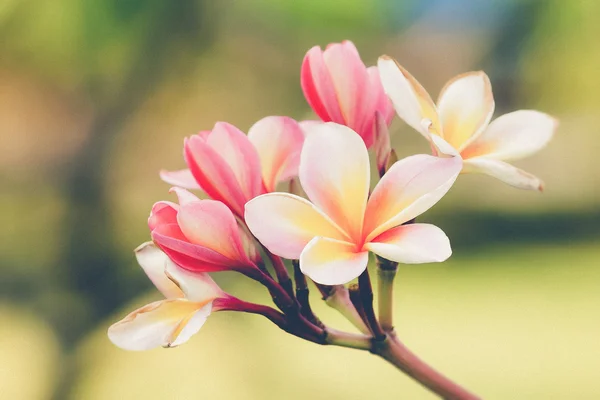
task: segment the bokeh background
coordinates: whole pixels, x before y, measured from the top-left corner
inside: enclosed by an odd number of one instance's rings
[[[182,138],[225,119],[244,130],[265,115],[288,115],[300,120],[312,117],[299,86],[299,68],[305,52],[313,45],[352,39],[369,66],[384,52],[398,59],[435,95],[447,80],[458,73],[481,68],[490,75],[496,100],[496,115],[521,108],[539,109],[557,116],[562,122],[554,140],[542,153],[516,164],[546,180],[545,194],[521,191],[484,176],[462,176],[447,197],[422,219],[443,227],[453,242],[454,256],[442,265],[400,266],[397,282],[396,324],[400,336],[414,351],[459,382],[489,399],[600,399],[600,157],[600,49],[600,1],[359,0],[200,0],[178,1],[142,0],[1,0],[0,7],[0,399],[342,399],[377,398],[432,399],[429,393],[368,353],[314,345],[289,336],[258,317],[228,313],[214,315],[198,335],[182,348],[141,353],[125,352],[111,345],[105,333],[109,324],[158,295],[135,262],[132,249],[149,238],[146,219],[153,202],[171,197],[158,177],[159,168],[182,168]],[[393,140],[400,157],[429,150],[424,140],[399,120],[393,124]],[[262,291],[238,276],[223,273],[215,277],[225,289],[256,301],[269,301]],[[312,293],[315,310],[334,326],[346,325]]]

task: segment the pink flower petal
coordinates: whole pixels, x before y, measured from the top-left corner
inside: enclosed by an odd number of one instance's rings
[[[366,269],[368,261],[368,251],[356,252],[355,245],[347,242],[327,238],[317,237],[310,241],[300,255],[300,268],[304,274],[311,278],[314,282],[326,285],[335,285],[344,284],[356,278]]]
[[[444,139],[460,151],[479,135],[488,126],[494,111],[494,102],[490,80],[482,70],[459,75],[449,81],[442,90],[437,103],[439,115],[442,125]]]
[[[391,101],[386,94],[383,88],[380,77],[378,67],[373,66],[366,69],[369,76],[369,90],[377,98],[375,109],[382,114],[387,125],[391,123],[395,114],[394,106]]]
[[[334,120],[332,122],[343,123],[361,135],[363,139],[367,139],[372,143],[372,137],[366,138],[362,135],[361,129],[366,125],[366,119],[371,123],[374,115],[374,104],[366,104],[365,99],[365,93],[368,92],[368,85],[369,81],[365,66],[360,57],[356,48],[352,42],[348,41],[330,44],[323,53],[323,58],[331,77],[343,118],[343,121]],[[368,125],[369,133],[373,128]],[[367,114],[367,110],[373,111]]]
[[[169,190],[170,193],[175,193],[178,197],[178,201],[180,206],[182,206],[188,203],[193,202],[201,201],[197,196],[185,189],[177,187],[174,187]]]
[[[234,174],[239,185],[248,200],[262,193],[262,180],[259,155],[254,147],[246,135],[233,125],[223,122],[217,122],[211,133],[206,140],[207,144],[221,156],[229,166]]]
[[[462,160],[458,157],[442,158],[426,155],[415,155],[396,162],[388,171],[374,189],[369,200],[365,217],[365,233],[369,241],[386,231],[418,216],[430,208],[446,194],[456,179],[462,168]]]
[[[186,341],[201,328],[211,311],[211,302],[199,303],[192,302],[182,299],[173,299],[154,302],[132,312],[122,320],[112,325],[108,330],[108,337],[114,344],[123,349],[136,351],[147,350],[158,347],[173,347]]]
[[[165,273],[165,269],[169,260],[166,254],[162,251],[152,242],[146,242],[135,249],[135,254],[138,262],[148,277],[159,291],[168,299],[175,298],[180,298],[184,297],[184,294],[180,288],[168,278]]]
[[[464,149],[462,153],[464,159],[483,156],[499,160],[507,160],[520,158],[528,156],[540,150],[550,141],[558,125],[558,121],[549,115],[533,110],[521,110],[506,114],[493,121],[480,137]]]
[[[369,250],[382,257],[397,262],[407,264],[415,264],[435,262],[442,262],[449,258],[452,253],[449,240],[443,231],[434,225],[417,223],[417,224],[404,225],[388,230],[377,237],[365,246]]]
[[[273,193],[260,196],[250,201],[246,205],[245,219],[249,228],[256,238],[270,251],[279,256],[290,259],[298,259],[302,251],[309,241],[318,236],[324,236],[339,239],[346,239],[340,228],[336,227],[334,222],[321,212],[311,203],[300,197],[285,193]]]
[[[392,149],[391,146],[389,131],[383,115],[378,110],[376,113],[374,135],[375,139],[373,147],[376,157],[376,164],[381,177],[384,174],[386,165],[387,163]]]
[[[230,269],[238,265],[239,263],[222,254],[210,248],[190,243],[177,224],[158,225],[151,233],[152,239],[168,256],[172,260],[183,268],[193,271],[208,272],[226,270]]]
[[[212,200],[202,200],[181,205],[177,218],[180,229],[188,240],[192,243],[212,250],[228,258],[241,264],[249,264],[249,262],[243,248],[239,234],[237,223],[232,213],[223,203]]]
[[[221,156],[219,151],[214,149],[209,145],[199,136],[193,136],[186,141],[185,146],[185,159],[194,177],[202,188],[212,199],[221,201],[231,208],[236,214],[243,215],[243,206],[247,199],[232,169]]]
[[[464,161],[464,173],[482,173],[496,178],[512,186],[522,189],[543,191],[544,187],[544,183],[540,179],[533,175],[502,161],[492,159],[485,157],[479,157],[470,159]]]
[[[303,61],[301,72],[301,86],[307,101],[313,110],[322,120],[326,122],[330,121],[343,122],[343,117],[341,113],[332,79],[326,66],[323,57],[323,53],[319,46],[315,46],[308,51]]]
[[[177,214],[179,209],[179,205],[168,201],[161,201],[154,204],[151,211],[148,221],[149,226],[150,230],[154,230],[157,226],[167,224],[177,224]]]
[[[401,118],[414,129],[421,133],[428,140],[430,140],[430,131],[423,126],[422,121],[426,119],[431,121],[431,128],[435,134],[443,136],[442,128],[440,124],[436,107],[428,93],[414,77],[394,60],[386,56],[381,56],[378,61],[378,66],[380,78],[385,92],[389,97],[393,104],[397,114]]]
[[[188,189],[194,190],[201,189],[200,185],[196,181],[189,169],[182,169],[184,170],[172,171],[160,170],[160,177],[163,181],[172,185]]]
[[[357,241],[361,239],[363,219],[369,190],[370,174],[369,157],[364,143],[360,137],[348,127],[332,123],[326,123],[311,128],[311,133],[307,135],[301,156],[299,175],[302,186],[311,201],[327,215],[351,237]]]
[[[304,140],[304,134],[298,123],[294,120],[288,117],[281,117],[273,116],[261,119],[250,128],[248,132],[248,139],[254,146],[259,156],[262,172],[263,181],[267,192],[273,192],[278,182],[287,180],[297,176],[300,159],[300,154]]]

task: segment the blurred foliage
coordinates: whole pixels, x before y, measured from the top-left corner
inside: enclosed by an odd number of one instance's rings
[[[216,398],[282,398],[292,385],[297,398],[357,397],[357,390],[413,398],[429,397],[417,386],[371,356],[340,349],[324,349],[287,337],[265,322],[249,316],[221,314],[187,347],[172,351],[130,355],[112,347],[105,338],[105,327],[152,286],[136,266],[130,250],[149,237],[145,223],[152,202],[167,198],[168,185],[158,181],[158,169],[182,167],[181,138],[224,119],[245,130],[263,115],[289,115],[298,119],[313,118],[299,88],[299,67],[305,52],[312,46],[353,39],[368,65],[384,52],[400,59],[433,94],[454,74],[483,67],[491,76],[498,114],[521,108],[539,108],[559,116],[562,128],[546,151],[518,164],[548,181],[545,195],[517,191],[487,177],[463,176],[441,204],[423,218],[441,226],[453,241],[456,260],[444,265],[401,270],[398,315],[402,334],[415,350],[474,389],[499,398],[595,398],[600,392],[591,372],[598,369],[597,325],[591,316],[600,305],[595,286],[599,256],[593,245],[578,245],[600,238],[600,189],[595,173],[600,166],[595,150],[600,146],[598,103],[600,53],[595,48],[600,12],[597,2],[436,0],[402,2],[387,0],[309,1],[257,0],[253,1],[69,0],[7,0],[0,3],[0,125],[0,209],[4,229],[0,233],[0,327],[0,351],[9,361],[0,372],[2,396],[29,399],[64,398],[130,398],[143,389],[157,397],[195,398],[197,387]],[[429,151],[421,138],[400,122],[394,123],[394,144],[400,156]],[[228,289],[267,301],[237,277],[222,273],[216,278]],[[362,374],[375,378],[359,389],[354,384]],[[236,386],[229,384],[235,371]]]

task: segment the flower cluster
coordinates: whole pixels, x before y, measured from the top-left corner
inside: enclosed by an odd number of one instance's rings
[[[451,254],[450,242],[441,228],[414,220],[433,206],[448,192],[461,172],[486,173],[518,188],[542,190],[541,180],[504,162],[534,153],[548,142],[557,126],[556,119],[537,111],[525,110],[509,113],[490,122],[495,107],[490,82],[484,72],[471,72],[454,77],[443,89],[436,104],[413,76],[391,58],[382,55],[377,66],[366,67],[350,41],[309,49],[301,66],[301,87],[308,103],[321,121],[296,121],[288,117],[269,116],[255,123],[246,134],[231,124],[219,122],[209,131],[203,131],[184,140],[184,159],[188,169],[161,172],[162,179],[172,185],[179,202],[161,201],[153,206],[148,222],[152,241],[135,249],[139,264],[166,299],[142,307],[109,328],[108,336],[117,346],[131,350],[178,346],[199,330],[212,311],[240,311],[263,315],[288,333],[313,342],[365,349],[380,355],[438,393],[454,398],[475,398],[467,392],[437,376],[435,386],[402,363],[417,362],[400,354],[406,350],[396,337],[391,320],[391,285],[398,263],[413,264],[445,261]],[[208,274],[223,271],[235,271],[266,286],[277,308],[246,302],[222,291]],[[433,154],[413,155],[398,161],[388,131],[395,111],[398,116],[428,140]],[[309,307],[307,279],[312,280],[328,304],[349,319],[362,333],[341,332],[323,324]],[[376,255],[380,285],[378,316],[374,311],[371,281],[367,267],[370,252]],[[380,180],[373,186],[371,181],[369,150],[374,153]],[[202,193],[202,199],[187,190]],[[288,267],[293,269],[294,279],[290,278]]]

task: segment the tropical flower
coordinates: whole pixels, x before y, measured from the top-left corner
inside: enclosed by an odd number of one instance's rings
[[[162,179],[173,185],[189,189],[201,189],[213,199],[223,202],[238,216],[243,215],[243,207],[246,202],[258,195],[275,190],[276,184],[296,176],[304,134],[297,122],[288,117],[271,116],[261,119],[250,128],[247,136],[233,125],[223,122],[216,123],[212,131],[202,131],[184,141],[184,157],[189,169],[174,171],[161,171]]]
[[[454,182],[462,167],[460,157],[440,158],[428,155],[415,155],[396,162],[383,177],[369,196],[370,178],[369,158],[366,146],[359,136],[349,128],[335,123],[326,123],[313,126],[305,141],[301,156],[299,180],[310,201],[298,196],[286,193],[272,193],[259,196],[246,204],[245,220],[255,237],[273,253],[287,259],[299,259],[301,271],[318,283],[329,285],[346,283],[360,275],[366,269],[369,250],[389,260],[405,263],[441,262],[451,255],[449,242],[445,234],[435,226],[421,223],[402,225],[426,211],[441,199]]]
[[[475,172],[487,174],[513,186],[524,189],[543,190],[543,184],[540,179],[505,162],[533,154],[546,145],[551,138],[557,126],[557,120],[549,115],[533,110],[520,110],[503,115],[490,123],[494,110],[494,101],[490,81],[486,74],[481,71],[465,73],[450,80],[442,90],[436,105],[425,90],[414,77],[393,59],[383,55],[378,64],[384,89],[392,101],[399,116],[409,125],[422,134],[442,152],[449,153],[459,153],[464,161],[464,172]]]
[[[231,296],[222,291],[207,273],[190,273],[178,267],[157,247],[152,242],[147,242],[138,247],[135,252],[139,264],[158,290],[165,296],[164,300],[156,301],[142,307],[128,314],[125,318],[111,326],[108,330],[108,337],[117,346],[127,350],[146,350],[157,347],[175,347],[185,342],[201,328],[212,311],[217,311],[226,306]]]
[[[375,140],[373,131],[376,111],[381,112],[388,126],[393,118],[393,107],[383,91],[381,84],[377,67],[366,68],[354,44],[348,40],[341,43],[333,43],[328,45],[324,51],[318,46],[311,48],[304,58],[301,70],[301,86],[307,101],[315,113],[325,122],[331,121],[348,126],[360,135],[369,149]]]
[[[177,264],[185,269],[196,272],[207,272],[227,270],[237,270],[241,272],[257,269],[255,261],[259,255],[249,238],[244,238],[245,232],[239,225],[230,209],[221,202],[213,200],[201,200],[191,193],[182,188],[173,188],[179,198],[179,204],[163,201],[156,203],[153,207],[148,222],[153,241]]]

